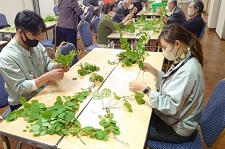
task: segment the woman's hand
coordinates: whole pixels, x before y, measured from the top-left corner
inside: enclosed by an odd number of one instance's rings
[[[140,81],[133,81],[129,83],[129,90],[132,91],[144,91],[146,87],[147,89],[148,86],[147,85]]]

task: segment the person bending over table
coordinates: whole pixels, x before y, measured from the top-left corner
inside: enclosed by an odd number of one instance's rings
[[[202,67],[203,65],[203,55],[201,46],[197,37],[180,25],[178,24],[172,24],[167,26],[160,34],[158,40],[159,44],[162,48],[164,57],[169,60],[174,62],[173,64],[166,74],[163,72],[156,69],[151,65],[147,63],[144,63],[143,68],[144,71],[152,73],[155,77],[157,90],[153,90],[144,83],[139,81],[133,81],[129,83],[129,91],[143,91],[149,98],[148,103],[153,109],[153,111],[149,126],[148,139],[157,141],[174,143],[178,143],[192,141],[195,139],[198,125],[201,117],[203,99],[204,97],[204,80]]]
[[[111,34],[115,29],[115,26],[113,25],[117,24],[111,19],[115,16],[115,4],[108,2],[104,7],[104,14],[105,14],[101,20],[100,21],[98,25],[98,36],[97,41],[99,49],[100,48],[106,48],[108,47],[108,43],[107,36]],[[121,28],[125,26],[125,25],[129,23],[129,18],[130,20],[133,16],[133,14],[131,13],[126,16],[123,21],[119,23],[119,25]]]
[[[168,0],[167,5],[168,6],[166,6],[169,12],[171,12],[171,15],[168,17],[163,17],[162,21],[166,24],[168,25],[173,23],[177,23],[182,24],[185,22],[186,22],[186,17],[184,13],[181,8],[180,9],[177,5],[177,0]]]
[[[25,10],[18,13],[15,18],[16,35],[3,49],[0,54],[0,70],[1,74],[5,81],[5,88],[9,95],[8,100],[11,110],[13,111],[21,106],[20,97],[24,97],[28,100],[30,99],[43,89],[49,82],[63,79],[65,71],[66,73],[69,69],[69,66],[63,69],[61,64],[52,63],[44,47],[39,43],[42,33],[46,31],[46,27],[44,22],[42,18],[34,12],[29,10]]]
[[[187,13],[190,18],[189,20],[182,24],[187,30],[195,34],[199,38],[200,35],[204,25],[204,21],[202,17],[202,13],[204,9],[204,5],[203,2],[198,0],[198,1],[191,2],[189,6],[188,11]]]
[[[134,8],[133,1],[134,0],[124,0],[120,2],[119,2],[118,6],[117,4],[116,13],[114,17],[113,16],[113,21],[117,23],[119,23],[124,20],[127,15],[131,13],[135,14],[137,12],[137,8],[135,6]]]

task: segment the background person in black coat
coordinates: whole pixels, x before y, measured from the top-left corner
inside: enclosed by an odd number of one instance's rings
[[[184,13],[181,8],[180,9],[177,5],[177,0],[168,0],[167,5],[167,9],[171,12],[173,13],[168,17],[164,17],[163,20],[163,22],[167,24],[168,25],[173,23],[184,24],[182,23],[186,22],[186,17]]]
[[[189,6],[187,14],[187,15],[191,18],[182,25],[189,31],[195,34],[199,38],[200,35],[204,25],[204,21],[202,17],[202,13],[204,9],[204,5],[202,1],[193,1],[195,2],[191,2]]]

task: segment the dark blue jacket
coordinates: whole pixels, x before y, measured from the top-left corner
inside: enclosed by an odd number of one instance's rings
[[[198,14],[197,16],[189,20],[184,23],[183,24],[184,27],[189,31],[195,34],[197,34],[195,35],[199,38],[200,35],[204,25],[204,20],[202,18],[201,14]]]
[[[177,7],[176,7],[172,14],[170,15],[168,21],[167,20],[167,25],[174,23],[183,24],[185,21],[186,23],[186,17],[184,13],[181,8]]]

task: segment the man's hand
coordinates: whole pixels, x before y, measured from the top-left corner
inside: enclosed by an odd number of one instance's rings
[[[168,19],[168,17],[163,17],[162,20],[164,23],[167,23]]]
[[[137,12],[137,8],[135,7],[133,7],[132,12],[133,14]]]

